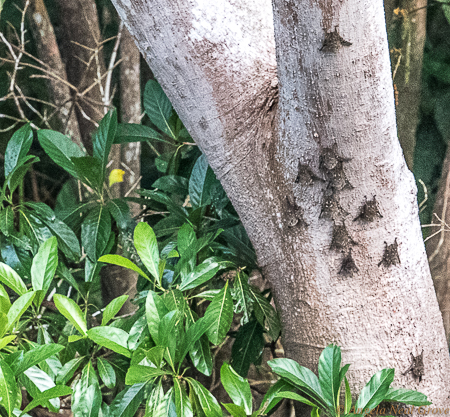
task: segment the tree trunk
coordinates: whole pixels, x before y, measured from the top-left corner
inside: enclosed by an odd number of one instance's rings
[[[49,66],[50,71],[62,80],[67,80],[66,70],[61,58],[53,27],[43,0],[31,0],[28,13],[31,30],[35,41],[39,58]],[[51,102],[57,106],[57,110],[55,113],[56,124],[52,127],[57,130],[60,130],[69,135],[76,144],[81,145],[80,133],[74,109],[69,86],[60,81],[55,76],[48,79]],[[51,124],[54,121],[50,120]]]
[[[59,16],[64,33],[64,44],[60,50],[66,62],[68,80],[79,89],[74,98],[77,103],[77,115],[83,143],[89,152],[92,148],[90,134],[95,129],[97,121],[101,119],[104,113],[102,83],[98,81],[101,76],[105,74],[105,66],[101,44],[102,40],[99,23],[96,4],[94,0],[72,0],[58,2]]]
[[[426,34],[426,22],[427,0],[385,0],[386,17],[394,83],[396,95],[396,110],[398,135],[406,161],[411,170],[413,165],[418,121],[418,116],[421,94],[421,82],[423,51]]]
[[[259,0],[222,1],[218,3],[176,0],[113,0],[115,6],[187,128],[205,154],[240,216],[257,253],[259,264],[272,286],[283,321],[283,345],[288,356],[311,368],[316,368],[319,354],[329,342],[342,345],[344,361],[352,364],[350,377],[353,388],[360,388],[376,370],[386,367],[397,368],[396,385],[421,389],[439,406],[449,404],[450,362],[441,315],[437,303],[421,236],[414,180],[405,163],[397,137],[392,83],[382,1],[362,0],[302,2],[291,0],[274,0],[273,13],[270,2]],[[410,365],[410,353],[416,355],[424,349],[425,374],[420,383],[411,374],[401,375]]]

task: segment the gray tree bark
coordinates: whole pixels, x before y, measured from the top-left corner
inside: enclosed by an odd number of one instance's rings
[[[450,404],[450,362],[442,321],[421,236],[414,179],[407,167],[397,138],[393,92],[382,0],[320,0],[313,2],[286,0],[273,0],[273,6],[266,0],[223,0],[216,2],[201,0],[112,0],[184,123],[205,154],[240,216],[257,253],[259,264],[272,286],[283,321],[283,344],[288,356],[311,368],[316,368],[319,354],[329,342],[343,346],[343,361],[352,364],[350,377],[353,388],[360,388],[376,370],[393,366],[398,371],[395,385],[421,389],[438,407]],[[400,375],[410,364],[410,353],[416,354],[424,351],[425,375],[420,383],[410,374]],[[376,197],[378,208],[361,215],[364,204]]]

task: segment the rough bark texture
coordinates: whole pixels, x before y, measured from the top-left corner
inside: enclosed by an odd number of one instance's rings
[[[447,339],[450,344],[450,251],[450,238],[448,228],[450,220],[450,146],[447,151],[443,166],[443,171],[433,212],[437,214],[441,220],[446,223],[438,227],[431,228],[430,232],[430,236],[436,233],[427,243],[427,250],[429,262],[439,304],[444,321],[444,325]],[[433,223],[439,223],[437,219],[433,218]]]
[[[31,0],[28,11],[30,26],[36,45],[39,58],[48,65],[50,71],[63,80],[67,80],[66,70],[59,51],[53,27],[51,23],[43,0]],[[70,136],[75,143],[81,145],[80,133],[74,109],[69,86],[56,78],[50,77],[48,81],[51,102],[59,108],[54,117],[50,122],[53,126],[54,119],[57,119],[53,129],[61,130]]]
[[[99,83],[85,92],[99,77],[105,73],[105,66],[102,52],[99,48],[102,39],[99,24],[96,4],[94,0],[72,0],[58,2],[60,20],[64,33],[64,44],[61,51],[66,63],[67,73],[69,81],[79,89],[74,98],[78,102],[77,114],[82,140],[87,149],[91,150],[90,134],[95,128],[95,122],[102,118],[103,114],[102,95]]]
[[[386,19],[389,39],[394,79],[393,81],[396,89],[396,110],[398,135],[406,161],[411,170],[413,166],[414,154],[416,139],[416,131],[418,123],[418,115],[421,93],[421,80],[423,53],[426,34],[426,22],[427,0],[385,0]]]
[[[283,345],[288,356],[311,368],[316,368],[319,354],[328,343],[335,342],[343,347],[343,361],[352,364],[350,376],[353,387],[360,388],[376,370],[394,366],[397,370],[396,385],[421,389],[439,406],[449,405],[450,361],[442,322],[421,237],[414,180],[405,163],[397,137],[393,93],[382,0],[274,1],[274,29],[272,25],[272,9],[269,1],[241,0],[219,2],[171,0],[113,0],[116,7],[184,123],[205,154],[240,216],[257,252],[258,260],[275,293],[284,326]],[[400,376],[410,366],[410,353],[419,354],[424,349],[425,375],[421,383],[410,375]],[[337,225],[345,225],[353,243],[348,239],[341,250],[331,249],[334,224],[328,217],[333,217]],[[375,196],[382,217],[376,216],[372,222],[359,218],[363,204]],[[297,182],[299,161],[315,173],[310,181]],[[399,265],[395,256],[385,257],[391,251],[392,245],[398,242]],[[335,28],[350,47],[336,44]],[[330,214],[324,205],[327,197],[333,209]],[[275,61],[274,31],[277,48]]]

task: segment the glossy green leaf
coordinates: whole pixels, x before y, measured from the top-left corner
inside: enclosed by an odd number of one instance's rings
[[[230,328],[233,317],[233,304],[227,281],[224,287],[214,298],[207,309],[204,316],[210,325],[207,334],[208,338],[212,344],[217,345],[222,342]]]
[[[78,401],[75,402],[75,407],[72,403],[72,410],[75,416],[86,417],[98,417],[101,406],[102,400],[102,394],[99,385],[97,381],[94,383],[87,385],[78,384],[74,388],[74,392],[73,399],[77,398]],[[75,391],[78,386],[83,388],[79,393]]]
[[[156,377],[161,376],[166,374],[166,372],[158,368],[140,365],[132,365],[128,370],[125,381],[126,385],[133,385],[139,383],[153,381]]]
[[[57,344],[51,343],[53,344],[39,345],[25,352],[23,356],[19,361],[15,361],[11,366],[12,371],[16,377],[31,367],[37,365],[64,349],[64,346]]]
[[[191,225],[185,223],[178,232],[177,241],[177,246],[180,256],[186,256],[190,251],[194,253],[196,252],[197,244],[197,239],[194,231]],[[161,177],[164,178],[166,177]]]
[[[0,350],[2,349],[15,339],[18,336],[14,335],[10,335],[2,338],[0,338]],[[2,319],[1,315],[0,318],[1,319]],[[6,319],[5,322],[7,323]]]
[[[84,155],[83,151],[70,139],[66,136],[60,133],[55,131],[42,129],[37,132],[39,142],[44,150],[56,164],[63,168],[73,176],[78,177],[73,163],[71,160],[72,157],[83,157]]]
[[[327,404],[335,409],[337,408],[338,394],[341,382],[340,376],[341,354],[340,346],[332,345],[328,345],[322,352],[319,359],[318,370],[320,384],[324,398],[327,400]]]
[[[8,328],[8,321],[6,313],[0,312],[0,337],[3,337],[6,332]]]
[[[98,259],[99,262],[103,262],[124,267],[125,268],[132,270],[140,275],[145,278],[150,280],[150,278],[136,265],[133,262],[126,258],[122,256],[118,255],[108,254],[109,255],[104,255]]]
[[[20,375],[19,379],[25,388],[28,394],[29,394],[34,398],[38,397],[43,392],[55,386],[55,384],[50,376],[42,370],[36,366],[32,366],[25,371]],[[49,408],[50,411],[54,412],[58,412],[60,404],[59,398],[55,398],[47,400],[43,403],[43,406]]]
[[[302,403],[310,406],[317,410],[318,406],[304,397],[294,392],[288,391],[281,391],[276,394],[276,397],[283,398],[291,399]]]
[[[164,391],[162,385],[162,379],[160,379],[157,384],[152,390],[149,396],[148,397],[146,405],[145,414],[147,416],[154,416],[156,410],[158,406],[163,403],[164,395]]]
[[[127,343],[128,337],[128,333],[121,329],[113,327],[108,327],[97,327],[89,329],[87,333],[88,337],[96,343],[104,347],[129,358],[131,357],[131,353],[128,348]]]
[[[161,319],[169,312],[162,298],[154,292],[150,290],[148,293],[146,300],[146,314],[147,322],[150,334],[155,342],[155,343],[159,345],[159,327]]]
[[[232,400],[236,405],[244,407],[245,412],[249,415],[252,413],[252,396],[249,383],[247,379],[243,378],[239,375],[236,372],[230,365],[225,362],[222,366],[220,372],[220,376],[222,384],[228,394]]]
[[[107,163],[112,144],[113,144],[116,133],[118,121],[117,120],[117,111],[114,109],[108,112],[102,119],[99,123],[99,126],[93,134],[92,136],[93,150],[93,157],[101,161],[102,165],[102,178],[106,177],[105,176]]]
[[[345,401],[344,406],[345,410],[344,410],[346,414],[350,412],[352,404],[352,400],[350,387],[348,381],[346,377],[344,377],[345,381]]]
[[[130,209],[127,203],[121,199],[112,199],[107,202],[107,207],[116,222],[117,226],[120,230],[125,231],[132,226],[134,221],[131,217]]]
[[[193,417],[193,412],[191,403],[184,387],[178,378],[174,378],[174,387],[173,385],[174,396],[177,414],[184,417]]]
[[[236,313],[242,313],[241,324],[245,324],[249,322],[252,309],[252,301],[249,284],[248,283],[248,275],[238,270],[235,279],[233,283],[233,296],[236,301],[235,310]]]
[[[148,350],[146,354],[147,359],[157,367],[159,368],[161,365],[163,358],[165,350],[166,349],[162,346],[154,346],[154,347]]]
[[[30,155],[26,157],[22,163],[14,168],[7,177],[3,186],[4,191],[7,185],[8,188],[11,195],[23,181],[26,174],[31,167],[33,163],[38,162],[39,158]]]
[[[188,180],[183,177],[175,175],[166,175],[161,177],[152,184],[152,187],[171,194],[176,194],[184,196],[184,195],[188,194]]]
[[[12,416],[12,412],[15,407],[17,397],[19,393],[19,389],[18,387],[12,371],[4,360],[0,360],[0,405],[3,406],[6,411],[8,416]]]
[[[275,373],[286,380],[297,388],[302,392],[308,395],[321,407],[325,408],[329,405],[324,397],[322,391],[318,378],[311,370],[301,366],[296,362],[290,359],[284,358],[270,360],[268,363],[274,373]]]
[[[383,401],[393,401],[409,405],[418,406],[422,406],[431,405],[432,403],[428,401],[427,396],[417,391],[403,388],[390,388],[384,397]]]
[[[189,355],[193,363],[197,370],[206,375],[209,376],[211,375],[213,366],[213,362],[209,342],[207,337],[204,335],[197,341],[189,352]]]
[[[253,307],[255,315],[258,321],[267,331],[271,338],[275,341],[279,337],[281,330],[281,325],[279,317],[276,311],[269,302],[266,297],[259,293],[259,291],[254,288],[250,286],[249,288],[251,296],[253,300]]]
[[[104,326],[119,312],[123,305],[129,297],[128,295],[122,295],[112,300],[106,307],[103,313],[102,321],[101,325]]]
[[[267,414],[283,399],[277,395],[281,392],[295,392],[296,390],[292,385],[285,381],[280,379],[273,385],[269,389],[265,395],[263,399],[257,415],[262,415]]]
[[[184,346],[181,354],[179,358],[180,363],[184,359],[188,352],[192,351],[197,343],[200,339],[208,330],[210,326],[210,322],[204,318],[201,318],[194,323],[190,325],[186,332]]]
[[[368,408],[371,409],[375,408],[385,397],[388,392],[390,385],[393,382],[395,370],[387,368],[377,372],[363,388],[360,393],[357,401],[355,405],[355,409],[362,409],[364,410]]]
[[[105,178],[102,169],[101,161],[93,157],[89,156],[85,156],[81,157],[76,157],[70,158],[76,172],[76,176],[84,183],[94,190],[99,194],[103,193],[102,192],[103,185]]]
[[[103,205],[99,205],[92,209],[84,220],[82,224],[81,240],[87,255],[91,261],[96,262],[100,256],[102,256],[105,249],[108,243],[111,231],[111,217],[107,209]]]
[[[193,168],[189,181],[189,191],[190,201],[194,209],[205,206],[211,203],[211,199],[210,192],[211,186],[216,179],[214,174],[208,163],[204,154],[202,154],[197,160]]]
[[[134,231],[134,243],[137,252],[141,260],[152,276],[156,279],[159,284],[161,284],[158,267],[159,267],[159,254],[158,245],[155,234],[152,228],[146,223],[140,222],[136,227]]]
[[[172,105],[159,84],[156,80],[151,80],[147,82],[145,89],[143,102],[145,111],[153,124],[159,129],[170,137],[175,138],[175,134],[170,127],[169,122],[172,112]]]
[[[97,360],[97,369],[99,373],[99,375],[106,387],[110,388],[111,390],[116,384],[116,374],[113,367],[112,366],[108,361],[104,359],[99,357]]]
[[[22,414],[26,413],[41,405],[44,405],[48,400],[59,397],[70,395],[72,394],[72,390],[70,387],[64,386],[59,385],[42,392],[31,401],[25,408],[22,412]]]
[[[117,132],[114,141],[116,144],[154,140],[170,144],[172,143],[165,139],[164,139],[162,135],[158,132],[148,126],[136,124],[128,123],[119,123],[117,127]]]
[[[52,234],[48,227],[36,216],[30,211],[23,208],[20,212],[20,223],[23,228],[24,233],[30,240],[33,252],[37,252],[39,246],[45,242],[48,238],[52,237]]]
[[[242,377],[246,377],[248,373],[251,364],[257,362],[263,351],[265,344],[264,335],[264,330],[257,320],[252,320],[239,328],[237,335],[232,347],[231,360],[231,365],[236,372]]]
[[[126,388],[119,393],[111,404],[110,406],[111,416],[114,417],[134,417],[135,414],[140,404],[142,403],[146,389],[146,383],[140,383]],[[152,417],[156,417],[156,413],[155,415]]]
[[[216,399],[202,384],[195,380],[191,378],[187,378],[188,383],[194,391],[197,398],[201,406],[202,412],[208,417],[222,417],[222,412],[221,408]]]
[[[12,170],[22,162],[25,158],[31,146],[33,139],[33,132],[29,123],[28,123],[16,131],[13,135],[9,141],[5,151],[4,160],[4,167],[5,177],[7,177]]]
[[[199,265],[195,267],[195,270],[183,277],[180,287],[180,290],[183,291],[195,288],[203,284],[213,278],[219,270],[220,266],[215,262],[204,262]]]
[[[5,236],[8,236],[14,232],[14,213],[12,207],[13,206],[7,206],[6,208],[2,209],[0,209],[0,229]]]
[[[178,417],[174,400],[174,395],[173,388],[170,388],[166,393],[163,398],[160,402],[156,407],[153,413],[152,417]]]
[[[36,293],[32,291],[27,293],[26,293],[18,298],[11,306],[7,314],[8,326],[7,330],[11,330],[16,322],[18,321],[28,308],[31,304],[36,294]]]
[[[222,404],[230,414],[233,417],[247,417],[247,413],[245,411],[244,407],[236,405],[237,404],[227,403],[229,404],[222,403]]]
[[[61,369],[58,371],[55,382],[62,385],[66,384],[73,376],[75,372],[86,359],[84,356],[82,356],[73,359],[63,365]]]
[[[1,282],[10,288],[19,295],[23,295],[27,292],[27,288],[23,281],[17,273],[9,266],[4,263],[0,262],[0,282]]]
[[[35,298],[35,303],[39,309],[39,307],[43,300],[47,292],[54,277],[58,263],[57,239],[53,236],[41,245],[38,252],[34,258],[33,258],[31,270],[31,280],[32,286],[34,291],[42,290]]]
[[[85,318],[79,306],[71,299],[63,295],[59,294],[54,294],[53,299],[56,306],[61,314],[68,319],[81,334],[81,335],[86,336],[87,332],[87,326]]]

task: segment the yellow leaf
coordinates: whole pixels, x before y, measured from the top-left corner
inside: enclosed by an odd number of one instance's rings
[[[126,172],[120,169],[113,169],[110,174],[109,177],[109,184],[110,188],[113,184],[123,182],[123,177],[125,173]]]

